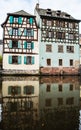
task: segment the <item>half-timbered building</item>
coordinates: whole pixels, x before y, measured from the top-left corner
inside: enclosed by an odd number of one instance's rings
[[[65,12],[60,11],[62,10],[57,10],[55,11],[51,9],[45,9],[39,8],[39,4],[37,4],[35,8],[34,12],[36,16],[37,24],[39,28],[39,49],[40,47],[39,54],[39,58],[40,72],[43,74],[65,74],[63,73],[72,74],[76,74],[78,73],[80,61],[79,56],[79,24],[80,20],[78,20],[72,17],[72,16]]]
[[[8,13],[5,21],[2,25],[3,29],[3,69],[9,70],[24,70],[28,72],[26,73],[38,73],[39,71],[39,60],[38,39],[38,29],[36,23],[35,16],[28,13],[23,10],[13,13]]]

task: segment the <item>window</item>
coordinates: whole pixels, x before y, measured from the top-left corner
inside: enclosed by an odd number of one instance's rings
[[[50,31],[48,33],[48,35],[51,39],[52,35],[52,32]]]
[[[45,25],[46,27],[46,19],[42,19],[42,25]]]
[[[46,11],[47,15],[51,16],[49,15],[52,15],[52,13],[51,9],[47,9],[47,13]]]
[[[58,45],[58,52],[62,53],[63,51],[63,45]]]
[[[21,94],[21,87],[19,86],[9,86],[8,89],[8,94],[11,95],[16,95]]]
[[[33,108],[33,101],[25,101],[24,103],[24,107],[25,109],[29,109]]]
[[[70,59],[70,66],[73,66],[73,59]]]
[[[45,106],[47,107],[51,107],[52,103],[51,105],[51,99],[46,99],[45,102]]]
[[[12,41],[12,48],[18,48],[18,41]]]
[[[46,91],[49,92],[50,92],[51,85],[49,84],[47,84]]]
[[[54,37],[54,33],[51,31],[47,31],[46,33],[46,37],[49,38],[53,38]]]
[[[14,23],[18,23],[18,17],[14,17]]]
[[[33,56],[25,56],[24,59],[24,64],[29,64],[27,65],[31,64],[34,64],[35,60]]]
[[[24,86],[24,94],[34,94],[34,86],[29,86],[31,85],[27,86]]]
[[[8,109],[12,112],[17,112],[19,107],[19,103],[15,101],[13,102],[8,102]]]
[[[71,98],[67,98],[66,100],[66,104],[69,105],[75,104],[74,103],[74,98],[72,96]]]
[[[71,28],[75,28],[75,23],[68,23],[68,27]]]
[[[59,66],[62,66],[62,59],[59,59]]]
[[[69,33],[69,38],[68,36],[69,40],[73,40],[74,39],[74,35],[71,33]]]
[[[18,35],[18,28],[13,28],[13,35],[16,36]]]
[[[51,24],[52,22],[48,20],[47,21],[47,26],[51,26]]]
[[[27,50],[34,49],[34,43],[33,42],[29,42],[25,41],[24,44],[24,49],[29,49]]]
[[[69,28],[73,28],[73,23],[67,23],[69,24]]]
[[[47,65],[50,66],[51,64],[51,59],[47,59]]]
[[[12,64],[17,64],[18,62],[18,56],[12,56]]]
[[[14,40],[10,40],[9,43],[9,48],[11,49],[15,49],[13,48],[17,49],[18,48],[22,48],[21,41]]]
[[[72,92],[73,88],[73,84],[70,84],[70,89]]]
[[[27,48],[30,49],[31,49],[31,43],[28,42]]]
[[[16,17],[12,16],[9,16],[9,20],[10,24],[16,23],[21,24],[22,24],[22,17],[18,17],[14,16]]]
[[[9,35],[10,35],[13,36],[11,35],[16,36],[21,36],[22,34],[21,28],[11,28],[9,31]]]
[[[65,22],[63,21],[56,21],[56,26],[59,27],[65,27]]]
[[[70,53],[74,53],[74,46],[67,46],[67,52]]]
[[[21,56],[11,56],[11,54],[8,58],[8,63],[11,64],[21,64],[22,58],[21,60]]]
[[[31,37],[31,29],[27,29],[27,36],[30,37]]]
[[[63,105],[63,98],[58,98],[58,105]]]
[[[62,91],[62,85],[60,83],[58,87],[59,91]]]
[[[56,38],[59,39],[64,39],[65,37],[65,33],[63,32],[56,32]]]
[[[60,21],[56,21],[56,26],[59,27],[60,27]]]
[[[26,28],[28,29],[24,29],[24,35],[30,37],[34,37],[34,30],[29,28],[30,29]]]
[[[52,52],[52,45],[46,45],[46,52]]]

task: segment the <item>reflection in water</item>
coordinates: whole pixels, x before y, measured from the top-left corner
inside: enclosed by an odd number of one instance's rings
[[[2,77],[2,117],[1,124],[2,130],[49,130],[76,130],[74,129],[78,130],[80,129],[79,118],[79,113],[80,105],[79,107],[80,101],[80,83],[78,79],[78,77],[68,77],[70,76],[66,77],[19,77]]]

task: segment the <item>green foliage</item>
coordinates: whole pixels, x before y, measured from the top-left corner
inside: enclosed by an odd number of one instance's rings
[[[0,54],[0,63],[2,63],[2,56]]]

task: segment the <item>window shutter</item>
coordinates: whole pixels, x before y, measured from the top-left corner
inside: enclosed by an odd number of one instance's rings
[[[12,94],[11,93],[11,90],[12,86],[9,86],[8,89],[8,95]]]
[[[9,30],[9,35],[12,35],[12,29]]]
[[[32,58],[32,64],[34,64],[35,63],[34,58],[33,56]]]
[[[26,85],[24,88],[24,94],[26,94]]]
[[[11,110],[11,102],[9,102],[7,103],[8,109],[10,112]]]
[[[24,49],[27,49],[27,42],[25,40],[24,45]]]
[[[22,17],[19,17],[18,19],[18,23],[21,24],[22,24]]]
[[[11,64],[12,64],[12,56],[9,56],[8,59],[8,63]]]
[[[18,35],[21,36],[21,29],[19,27],[18,31]]]
[[[30,18],[29,21],[30,24],[33,24],[33,18]]]
[[[33,108],[33,103],[34,102],[30,101],[30,107]]]
[[[10,16],[9,19],[10,23],[13,23],[14,19],[13,16]]]
[[[27,36],[27,31],[28,30],[24,29],[24,36]]]
[[[18,86],[18,94],[21,94],[21,87]]]
[[[31,32],[31,36],[34,37],[34,30],[32,28]]]
[[[22,42],[18,41],[18,48],[22,48],[21,43]]]
[[[28,36],[30,36],[30,32],[29,34],[27,29],[26,31],[26,36],[30,37]]]
[[[34,44],[35,43],[31,42],[31,49],[34,49]]]
[[[24,56],[24,64],[27,64],[27,58],[28,57]]]
[[[32,89],[32,94],[34,94],[34,86],[32,86],[32,88],[31,91]]]
[[[9,48],[12,48],[12,40],[10,40],[9,43]]]
[[[18,64],[21,64],[21,56],[18,56]]]

